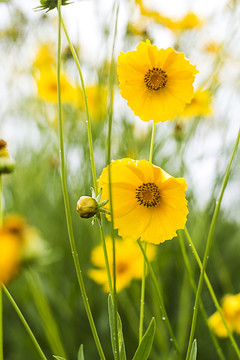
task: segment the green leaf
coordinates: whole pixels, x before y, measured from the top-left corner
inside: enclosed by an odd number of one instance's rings
[[[156,325],[155,318],[152,318],[152,319],[149,326],[144,335],[141,342],[138,347],[132,360],[147,360],[149,355],[151,351],[153,341],[155,333],[156,327]]]
[[[66,360],[66,359],[60,356],[57,356],[53,355],[54,358],[58,360]]]
[[[109,295],[108,300],[109,323],[110,325],[110,332],[112,347],[114,355],[115,357],[116,351],[115,337],[114,318],[114,310],[112,298],[110,293]],[[118,334],[119,348],[120,360],[126,360],[126,356],[124,340],[122,330],[122,325],[120,317],[118,313],[117,314],[117,322]]]
[[[197,358],[197,341],[195,338],[192,344],[190,356],[189,360],[196,360]]]
[[[81,345],[78,352],[78,360],[84,360],[83,343],[82,345],[81,343]]]

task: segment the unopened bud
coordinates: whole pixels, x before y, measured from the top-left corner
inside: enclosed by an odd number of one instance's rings
[[[98,210],[98,205],[97,201],[93,198],[89,196],[81,196],[78,201],[77,204],[77,210],[81,218],[88,218],[92,217],[97,214]]]
[[[38,10],[47,10],[47,12],[57,7],[58,5],[58,0],[40,0],[41,6],[36,7],[35,9]],[[61,3],[63,5],[67,5],[69,4],[68,0],[62,0]]]
[[[7,144],[5,140],[0,139],[0,174],[3,174],[10,173],[14,170],[15,166],[15,162],[13,160],[10,156],[7,149]]]

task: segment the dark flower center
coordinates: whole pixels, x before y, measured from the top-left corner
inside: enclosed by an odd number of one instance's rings
[[[139,201],[140,205],[143,205],[149,207],[157,207],[159,204],[161,196],[160,193],[158,186],[154,183],[149,183],[151,182],[147,183],[144,183],[137,188],[135,194],[138,203]]]
[[[166,86],[167,80],[167,75],[165,71],[160,68],[157,68],[153,67],[153,68],[148,70],[144,76],[144,80],[146,85],[149,90],[152,90],[157,91],[164,88]]]

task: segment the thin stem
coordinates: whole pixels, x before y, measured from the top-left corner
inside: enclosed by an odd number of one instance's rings
[[[240,137],[240,130],[239,130],[231,156],[231,157],[226,170],[223,181],[219,197],[216,203],[216,205],[211,223],[204,255],[202,268],[201,271],[197,290],[194,307],[193,314],[191,329],[189,340],[187,353],[186,360],[189,359],[196,326],[197,317],[199,305],[199,301],[203,283],[204,275],[208,260],[209,256],[212,239],[217,217],[220,209],[222,198],[229,179],[231,166],[237,149]]]
[[[101,239],[102,244],[103,248],[105,263],[107,272],[109,287],[112,298],[113,298],[113,288],[111,274],[109,262],[108,257],[106,244],[104,230],[101,216],[100,214],[99,224]]]
[[[146,262],[144,256],[143,259],[143,265],[142,280],[141,291],[140,308],[140,312],[139,331],[139,345],[140,343],[142,338],[143,332],[144,312],[145,296],[145,288],[146,268]],[[149,158],[149,162],[153,163],[152,162],[153,156],[153,151],[155,132],[155,124],[153,121],[152,129],[151,140]],[[147,248],[147,244],[145,241],[144,246],[144,250],[146,254]]]
[[[90,307],[84,284],[77,251],[73,233],[72,222],[66,181],[66,175],[64,153],[63,133],[62,118],[61,98],[60,85],[60,65],[61,43],[61,0],[58,0],[58,43],[57,66],[57,82],[58,104],[59,135],[60,156],[61,172],[62,189],[63,193],[67,224],[70,245],[74,262],[78,280],[84,304],[85,308],[93,335],[100,357],[100,358],[105,360],[105,356],[102,349],[95,325]],[[94,188],[96,185],[96,192],[97,190],[97,186],[98,185],[94,184]]]
[[[166,323],[174,348],[175,348],[178,359],[182,359],[177,342],[173,333],[173,331],[167,314],[159,286],[155,275],[151,265],[144,250],[144,248],[140,240],[138,239],[137,241],[142,252],[148,267],[149,273],[153,282],[157,295],[159,301],[162,318]]]
[[[2,294],[2,288],[0,283],[0,360],[3,360],[3,311]],[[3,219],[2,200],[2,188],[2,176],[0,173],[0,228],[1,230]]]
[[[179,230],[178,233],[178,237],[183,258],[187,271],[190,281],[191,286],[196,295],[196,293],[197,289],[192,272],[192,271],[188,258],[182,235],[182,234]],[[201,299],[200,300],[200,309],[205,322],[207,326],[214,344],[217,352],[221,360],[225,360],[225,357],[220,347],[217,337],[209,326],[207,318],[207,314]]]
[[[35,347],[41,358],[41,359],[46,360],[48,360],[47,359],[42,350],[34,335],[29,326],[23,315],[18,306],[7,289],[3,283],[2,286],[2,287],[5,294],[8,298],[15,310],[23,324],[31,339],[34,344]]]
[[[78,57],[70,39],[65,25],[63,20],[61,16],[61,14],[59,14],[64,32],[67,39],[68,43],[69,46],[74,59],[79,73],[83,94],[85,106],[86,115],[86,119],[88,134],[88,138],[90,157],[92,172],[93,181],[95,194],[97,195],[98,193],[97,179],[95,163],[94,158],[93,145],[91,128],[91,124],[88,104],[86,91],[82,73],[80,63]]]
[[[111,222],[111,228],[112,248],[113,262],[112,266],[113,272],[113,296],[114,318],[115,344],[116,352],[113,356],[118,360],[120,359],[119,348],[118,330],[117,317],[117,303],[116,280],[116,257],[115,236],[113,210],[112,186],[111,183],[111,165],[110,167],[111,159],[111,138],[112,130],[113,110],[114,88],[114,72],[115,74],[114,65],[114,55],[116,38],[117,30],[118,19],[119,5],[117,7],[115,24],[113,42],[111,60],[110,72],[109,79],[109,94],[110,92],[108,111],[108,127],[107,150],[107,164],[109,168],[108,174],[109,192],[109,199]]]
[[[145,291],[146,267],[146,262],[144,256],[143,258],[143,263],[142,280],[141,291],[140,308],[140,312],[139,331],[139,345],[141,341],[142,340],[143,332],[144,313],[145,297]],[[144,246],[144,250],[146,254],[147,247],[147,244],[145,241]]]
[[[212,299],[216,308],[220,315],[227,332],[231,342],[237,354],[239,359],[240,359],[240,351],[236,342],[226,322],[221,310],[221,307],[218,301],[206,272],[204,274],[204,279]],[[190,236],[186,227],[185,227],[184,231],[188,242],[191,246],[192,251],[200,269],[202,272],[202,263],[195,247]]]

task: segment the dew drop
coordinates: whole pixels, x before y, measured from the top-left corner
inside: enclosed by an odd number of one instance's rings
[[[189,247],[191,247],[191,244],[189,244]]]
[[[166,319],[163,315],[162,320],[166,320]]]

